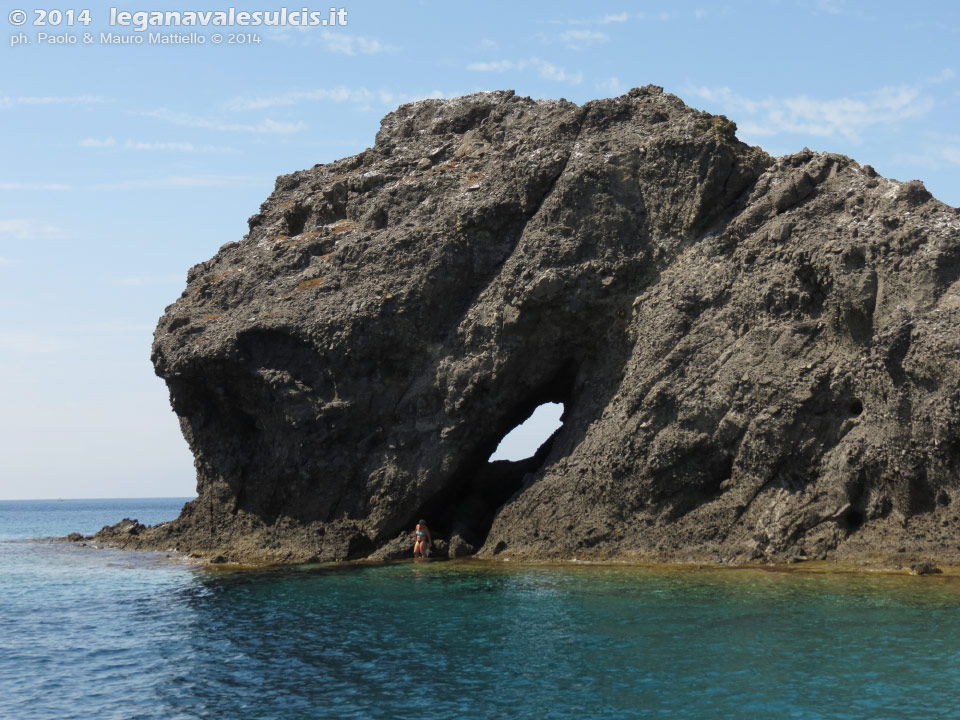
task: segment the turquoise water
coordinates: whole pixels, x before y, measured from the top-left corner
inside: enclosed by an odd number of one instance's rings
[[[179,564],[161,554],[134,553],[24,540],[32,536],[94,531],[127,515],[149,523],[174,517],[183,501],[132,501],[0,502],[0,718],[283,718],[803,718],[925,719],[960,717],[960,582],[954,578],[791,574],[756,571],[672,571],[607,567],[516,567],[447,562],[358,567],[308,567],[252,572],[209,571]]]

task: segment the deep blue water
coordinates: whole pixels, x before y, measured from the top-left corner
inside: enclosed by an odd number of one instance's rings
[[[266,571],[202,570],[159,554],[124,552],[25,539],[77,531],[88,533],[128,515],[152,523],[176,516],[182,500],[0,503],[0,718],[46,719],[91,718],[431,718],[852,718],[901,720],[960,717],[960,578],[782,573],[747,570],[658,570],[602,566],[551,567],[442,562],[380,566],[315,566]]]

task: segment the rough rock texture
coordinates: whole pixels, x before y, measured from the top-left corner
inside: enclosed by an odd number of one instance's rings
[[[427,517],[444,553],[519,558],[600,558],[711,562],[821,558],[956,564],[960,555],[960,216],[917,183],[891,181],[845,157],[806,151],[776,159],[735,139],[733,122],[692,109],[654,86],[581,106],[497,92],[407,104],[384,118],[375,146],[353,157],[278,178],[275,191],[250,221],[250,234],[189,271],[187,289],[158,322],[152,356],[196,460],[199,495],[171,525],[127,535],[130,542],[243,559],[294,561],[408,555],[415,520]],[[499,439],[546,400],[565,404],[564,426],[532,458],[521,463],[487,463]]]

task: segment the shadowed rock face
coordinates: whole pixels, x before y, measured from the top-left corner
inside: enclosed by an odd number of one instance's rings
[[[407,554],[414,522],[423,515],[449,554],[718,561],[804,557],[957,559],[960,507],[960,217],[916,182],[896,183],[845,157],[806,151],[778,159],[739,142],[728,119],[697,112],[654,86],[580,106],[499,92],[408,104],[385,117],[374,147],[354,157],[280,177],[244,239],[190,270],[187,289],[158,322],[152,355],[196,460],[199,495],[171,525],[138,533],[138,541],[241,559],[298,561]],[[502,436],[547,400],[565,404],[564,424],[532,459],[519,463],[487,463]]]

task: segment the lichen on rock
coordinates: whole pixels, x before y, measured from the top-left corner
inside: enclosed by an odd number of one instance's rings
[[[131,536],[132,541],[246,560],[299,562],[408,554],[413,523],[424,515],[445,552],[453,555],[719,562],[816,558],[956,561],[960,482],[960,217],[919,184],[891,181],[846,157],[805,151],[777,159],[736,139],[734,123],[690,108],[653,86],[580,106],[495,92],[406,104],[384,118],[374,146],[355,156],[281,177],[244,236],[189,272],[187,288],[157,324],[152,357],[195,458],[199,495],[174,523]],[[548,400],[564,404],[564,424],[532,458],[518,463],[487,462],[501,437]]]

